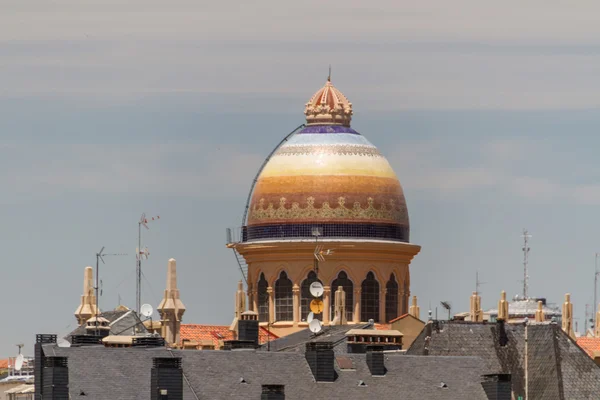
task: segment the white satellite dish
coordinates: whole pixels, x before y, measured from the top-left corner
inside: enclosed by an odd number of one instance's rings
[[[19,371],[22,369],[24,361],[24,356],[21,354],[20,354],[16,357],[14,369],[18,371]]]
[[[153,307],[149,304],[143,304],[140,309],[140,314],[145,317],[150,317],[153,313]]]
[[[321,297],[323,294],[324,290],[323,286],[320,282],[316,281],[310,284],[310,293],[315,297]]]
[[[311,332],[316,333],[320,332],[322,328],[321,321],[315,318],[309,324],[309,328]]]
[[[306,322],[310,324],[313,320],[314,318],[314,314],[313,312],[309,312],[308,316],[307,317]]]

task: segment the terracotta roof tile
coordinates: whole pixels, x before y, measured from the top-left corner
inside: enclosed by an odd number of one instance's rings
[[[8,359],[0,359],[0,369],[4,369],[8,368]]]
[[[577,338],[576,342],[589,356],[593,358],[595,351],[600,351],[600,337],[581,337]]]
[[[376,323],[374,326],[375,329],[378,330],[390,330],[392,329],[390,324],[384,324]]]
[[[212,340],[215,348],[219,348],[219,341],[234,340],[233,332],[229,330],[229,325],[213,325],[191,324],[181,324],[180,336],[182,341],[187,340],[193,341]],[[269,333],[264,327],[260,327],[259,332],[259,340],[260,344],[266,343],[270,333],[270,340],[278,339],[279,337],[271,332]]]

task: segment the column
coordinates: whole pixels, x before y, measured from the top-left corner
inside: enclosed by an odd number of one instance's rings
[[[298,326],[297,325],[300,319],[299,315],[300,313],[300,297],[299,299],[300,293],[300,289],[298,285],[294,284],[292,289],[293,297],[293,320],[294,326]]]
[[[356,324],[360,323],[361,315],[361,288],[357,288],[359,289],[354,289],[354,313],[353,318],[354,316],[353,322]]]
[[[331,307],[330,305],[331,287],[329,286],[324,286],[323,301],[324,305],[323,316],[323,324],[328,325],[330,321],[330,311]]]
[[[250,311],[256,311],[254,299],[255,297],[255,293],[252,289],[252,285],[250,284],[248,284],[247,289],[248,309]]]
[[[252,297],[249,303],[249,306],[252,307],[252,310],[257,313],[258,313],[258,306],[257,302],[258,296],[257,290],[253,290],[251,293]]]
[[[386,300],[387,288],[382,288],[380,289],[379,298],[379,323],[387,323],[386,318],[386,308],[385,310]]]
[[[274,291],[273,289],[270,285],[267,289],[267,293],[269,297],[269,323],[273,323],[275,320],[275,312],[274,295]]]
[[[404,290],[403,288],[399,288],[398,293],[398,309],[397,307],[398,312],[398,316],[404,315],[406,312],[404,309],[405,300],[404,299]]]

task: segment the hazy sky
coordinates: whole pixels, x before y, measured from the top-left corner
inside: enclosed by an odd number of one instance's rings
[[[521,229],[531,231],[531,293],[561,304],[565,292],[572,293],[579,329],[583,331],[585,303],[592,303],[595,252],[600,251],[600,28],[597,2],[539,1],[490,3],[478,1],[428,2],[389,1],[217,2],[179,1],[0,1],[0,255],[2,262],[0,284],[4,319],[0,336],[0,358],[16,354],[15,343],[26,342],[26,353],[33,354],[34,333],[67,333],[76,326],[73,314],[80,300],[84,267],[95,263],[94,253],[105,245],[108,252],[127,252],[130,256],[108,258],[101,271],[104,289],[101,307],[114,309],[120,296],[124,304],[134,306],[137,223],[141,212],[162,217],[143,238],[152,255],[145,265],[144,301],[157,306],[164,289],[168,257],[177,258],[182,298],[187,307],[183,322],[230,324],[235,290],[239,275],[233,254],[225,246],[225,228],[239,225],[250,183],[262,160],[284,135],[303,122],[303,105],[324,82],[331,63],[334,83],[354,104],[353,126],[385,153],[405,188],[411,221],[411,240],[424,247],[412,264],[412,292],[419,296],[423,317],[442,300],[451,300],[455,312],[467,310],[479,269],[483,308],[494,307],[503,288],[511,296],[522,291]]]

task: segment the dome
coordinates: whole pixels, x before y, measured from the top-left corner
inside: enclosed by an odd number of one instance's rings
[[[409,219],[402,187],[387,159],[362,135],[350,127],[352,104],[328,81],[307,103],[305,111],[307,125],[277,149],[260,174],[250,201],[247,223],[244,233],[244,240],[250,240],[312,237],[314,228],[318,226],[321,237],[384,239],[409,242]]]

